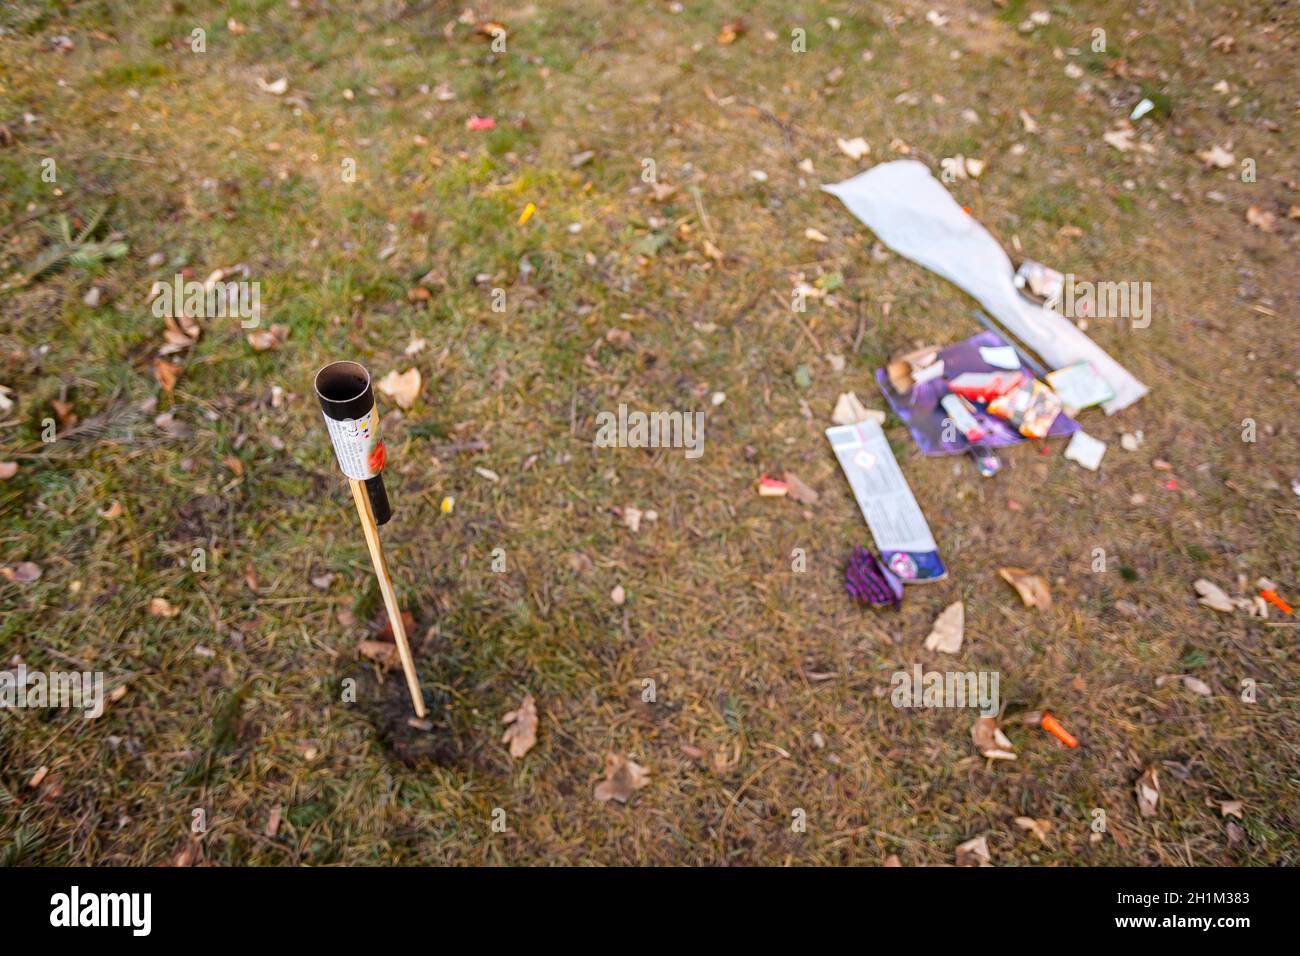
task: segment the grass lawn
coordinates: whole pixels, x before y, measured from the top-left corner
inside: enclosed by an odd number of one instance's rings
[[[66,710],[0,710],[0,861],[32,864],[801,864],[951,864],[958,844],[985,835],[994,865],[1293,864],[1300,862],[1296,616],[1219,613],[1196,604],[1196,578],[1248,597],[1262,576],[1300,600],[1297,273],[1296,9],[1283,5],[982,2],[507,3],[473,10],[442,2],[11,2],[0,11],[0,384],[0,460],[19,466],[0,488],[0,653],[6,669],[103,671],[114,694],[97,720]],[[910,589],[896,612],[854,605],[842,586],[847,553],[872,541],[823,433],[841,391],[884,408],[871,375],[895,351],[975,334],[969,297],[887,249],[818,186],[906,155],[932,167],[959,153],[988,165],[949,189],[1010,251],[1083,277],[1152,283],[1151,326],[1095,320],[1086,332],[1152,390],[1117,416],[1082,412],[1083,427],[1110,446],[1096,474],[1063,459],[1061,440],[1009,449],[1001,475],[982,481],[967,458],[925,458],[892,415],[885,430],[950,566],[947,581]],[[394,521],[382,530],[430,709],[430,724],[412,727],[403,677],[358,652],[384,624],[368,556],[311,387],[316,368],[347,357],[382,375],[418,368],[423,389],[409,410],[380,395]],[[997,671],[1015,761],[986,761],[971,744],[971,710],[894,708],[890,675],[913,668]],[[262,332],[284,326],[271,348],[255,349],[238,317],[207,317],[171,351],[149,298],[155,282],[206,278],[219,269],[260,288]],[[704,451],[595,447],[599,412],[629,409],[706,411]],[[626,804],[593,799],[610,751],[651,771]],[[950,658],[922,646],[938,613],[963,600],[966,643]],[[525,693],[540,713],[535,747],[513,760],[500,737]],[[757,495],[756,479],[788,468],[821,494],[815,505]],[[1045,576],[1052,608],[1026,608],[996,570],[1008,564]],[[1021,717],[1048,707],[1083,743],[1070,751]],[[1104,141],[1145,95],[1157,104],[1122,150]],[[1162,794],[1154,816],[1140,814],[1135,784],[1154,767]],[[861,136],[871,154],[853,161],[836,143]],[[801,314],[790,307],[800,282],[818,290]],[[1221,169],[1197,156],[1217,145],[1232,156]]]

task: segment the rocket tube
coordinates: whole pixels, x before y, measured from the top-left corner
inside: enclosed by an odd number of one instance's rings
[[[348,478],[363,481],[378,526],[390,521],[392,513],[382,475],[386,454],[384,445],[379,433],[379,418],[369,373],[361,364],[351,361],[338,361],[325,366],[315,376],[314,385],[340,468]]]

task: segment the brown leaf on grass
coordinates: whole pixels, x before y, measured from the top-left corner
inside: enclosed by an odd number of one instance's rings
[[[1045,579],[1024,569],[1016,567],[999,568],[999,575],[1016,589],[1026,607],[1038,607],[1049,610],[1052,604],[1050,589]]]
[[[503,718],[503,722],[510,725],[506,730],[502,738],[502,743],[508,744],[510,756],[515,759],[521,758],[535,745],[538,717],[535,700],[531,693],[526,693],[518,709],[508,712]]]
[[[97,511],[98,515],[105,520],[114,520],[120,517],[124,513],[124,509],[120,501],[114,500],[110,505]]]
[[[1227,831],[1230,845],[1238,845],[1245,842],[1246,834],[1243,828],[1233,821],[1229,821],[1227,825]]]
[[[1016,754],[1012,751],[1013,743],[1002,733],[994,717],[980,716],[971,728],[971,737],[977,749],[985,757],[991,759],[1016,760]]]
[[[1122,153],[1134,149],[1133,138],[1135,131],[1131,129],[1117,129],[1103,134],[1103,141]]]
[[[255,351],[261,352],[275,349],[288,339],[289,327],[284,324],[274,324],[268,328],[255,330],[249,333],[246,337],[249,344]]]
[[[402,373],[392,371],[379,381],[375,383],[375,387],[382,393],[389,397],[401,408],[405,410],[411,408],[419,397],[422,386],[422,378],[418,369],[413,367]]]
[[[191,840],[184,848],[176,853],[170,862],[170,865],[177,868],[189,868],[194,866],[198,858],[198,846],[197,841]]]
[[[950,654],[958,653],[962,644],[964,632],[964,604],[960,600],[947,607],[934,622],[930,633],[925,640],[924,645],[927,650]]]
[[[172,392],[178,380],[181,368],[173,363],[156,358],[153,363],[153,374],[159,385],[167,392]]]
[[[380,624],[380,629],[377,635],[378,640],[386,642],[395,642],[396,636],[386,610],[381,610],[376,622]],[[401,611],[401,619],[405,632],[409,635],[415,628],[415,621],[411,613],[407,611]]]
[[[77,423],[78,417],[74,412],[74,403],[69,401],[59,400],[55,399],[51,403],[56,413],[59,423],[65,428],[71,428]]]
[[[594,796],[597,801],[606,802],[612,799],[625,804],[634,791],[649,784],[650,770],[635,763],[624,756],[613,752],[607,752],[604,759],[604,767],[605,779],[597,784],[594,791]]]
[[[20,562],[14,566],[7,566],[0,567],[0,575],[12,583],[33,583],[42,576],[42,570],[35,562]]]
[[[7,480],[12,478],[17,474],[19,467],[16,462],[6,462],[0,461],[0,480]]]
[[[594,571],[594,564],[591,558],[585,554],[580,552],[571,552],[566,555],[566,562],[574,575],[578,577],[585,577]]]
[[[656,182],[652,184],[652,196],[654,201],[662,203],[666,202],[675,195],[678,187],[664,183]]]
[[[1233,613],[1236,609],[1236,605],[1221,588],[1207,579],[1201,578],[1195,581],[1193,585],[1199,596],[1198,603],[1202,605],[1223,613]]]
[[[849,139],[837,138],[836,142],[840,151],[853,160],[859,160],[870,153],[870,146],[863,137],[859,136]]]
[[[179,610],[172,605],[165,598],[159,597],[154,597],[150,601],[147,608],[148,612],[151,616],[170,619],[175,617],[179,614]]]
[[[955,852],[957,866],[964,867],[978,867],[991,866],[991,856],[988,848],[986,836],[981,835],[959,845]]]
[[[1210,149],[1197,152],[1197,156],[1207,168],[1212,167],[1220,169],[1225,169],[1231,167],[1235,161],[1234,155],[1223,147],[1213,144]]]
[[[1273,211],[1255,203],[1248,208],[1246,214],[1246,219],[1249,224],[1265,232],[1273,232],[1276,225],[1276,215]]]
[[[1207,807],[1213,807],[1217,806],[1224,817],[1233,816],[1239,819],[1244,819],[1243,813],[1244,805],[1244,801],[1237,799],[1223,800],[1207,797],[1205,802]]]
[[[473,31],[475,36],[489,41],[495,39],[499,34],[503,39],[509,35],[505,24],[498,21],[484,20],[476,23]]]
[[[158,355],[163,356],[180,352],[185,350],[197,343],[201,331],[197,322],[190,316],[182,315],[177,317],[169,316],[164,316],[164,345],[159,348]]]
[[[358,651],[362,656],[379,664],[386,670],[395,669],[401,665],[400,656],[395,643],[377,640],[364,640],[358,641]]]
[[[1213,696],[1212,689],[1203,681],[1191,675],[1182,675],[1182,681],[1185,688],[1195,694],[1200,696],[1209,697]]]
[[[1024,816],[1014,818],[1014,824],[1022,829],[1032,832],[1042,843],[1047,843],[1052,824],[1050,820],[1038,820]]]
[[[716,38],[717,45],[728,45],[732,44],[746,32],[746,25],[743,18],[737,17],[722,26]]]
[[[788,496],[799,502],[810,506],[818,503],[820,497],[819,493],[805,483],[793,472],[785,471],[782,477],[788,488]]]
[[[1136,784],[1135,789],[1141,815],[1148,818],[1157,815],[1157,806],[1161,795],[1158,778],[1158,770],[1152,765],[1141,775]]]

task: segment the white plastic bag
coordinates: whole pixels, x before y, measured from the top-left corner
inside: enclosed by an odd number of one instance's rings
[[[1146,395],[1147,388],[1065,318],[1025,299],[1014,286],[1012,264],[1001,246],[975,218],[964,211],[924,164],[910,159],[884,163],[841,183],[822,187],[842,200],[850,212],[870,227],[887,247],[941,275],[970,294],[1009,331],[1056,369],[1085,360],[1111,385],[1116,397],[1102,405],[1108,415],[1124,408]]]

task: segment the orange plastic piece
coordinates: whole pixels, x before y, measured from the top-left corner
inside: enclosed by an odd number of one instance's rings
[[[1072,735],[1048,712],[1043,712],[1040,722],[1041,727],[1068,747],[1072,749],[1078,747],[1078,740]]]
[[[1260,592],[1260,596],[1267,602],[1287,614],[1291,614],[1293,610],[1291,606],[1277,594],[1276,590],[1270,589],[1265,589]]]

